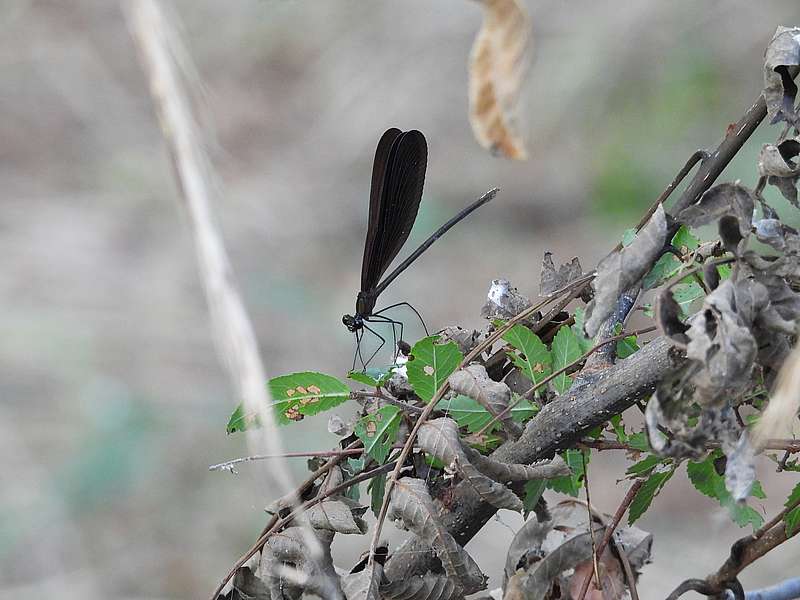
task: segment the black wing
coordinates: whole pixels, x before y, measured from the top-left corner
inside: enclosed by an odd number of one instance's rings
[[[399,252],[409,235],[415,221],[421,199],[427,163],[427,145],[424,135],[416,130],[401,132],[397,129],[388,129],[377,146],[373,170],[368,227],[362,269],[361,291],[368,292],[378,286],[380,279]]]

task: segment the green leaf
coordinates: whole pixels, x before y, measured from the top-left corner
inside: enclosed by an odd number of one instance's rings
[[[379,465],[384,464],[393,444],[396,440],[402,416],[399,407],[388,405],[381,408],[376,412],[368,414],[361,418],[354,427],[354,432],[362,441],[367,455],[372,457]]]
[[[628,443],[633,449],[645,452],[649,452],[651,450],[647,438],[646,434],[643,432],[639,432],[630,435],[628,439]]]
[[[554,372],[570,364],[582,356],[582,352],[577,338],[572,330],[568,327],[562,326],[558,331],[551,345],[551,349],[553,361],[552,365]],[[564,373],[560,373],[552,382],[553,387],[558,394],[562,394],[566,392],[572,384],[572,377]]]
[[[721,280],[724,280],[730,278],[732,271],[732,265],[728,264],[717,265],[717,269],[720,276]]]
[[[562,456],[569,467],[572,475],[550,479],[547,482],[547,487],[557,492],[568,494],[574,497],[577,497],[584,481],[584,461],[587,466],[590,459],[590,450],[577,450],[571,449],[564,452]]]
[[[695,236],[691,232],[685,225],[682,225],[673,237],[672,244],[674,247],[678,248],[682,255],[690,251],[696,250],[700,244],[700,240]]]
[[[268,384],[273,401],[273,406],[280,424],[286,424],[294,420],[300,420],[300,415],[314,415],[338,406],[350,398],[350,389],[346,384],[331,376],[315,372],[301,372],[272,378]]]
[[[636,228],[630,228],[623,231],[623,235],[621,240],[623,247],[630,245],[634,240],[636,236]]]
[[[647,474],[660,464],[666,464],[658,457],[654,455],[649,455],[642,460],[632,465],[626,470],[626,474],[631,475],[643,475]]]
[[[715,451],[701,462],[688,462],[687,467],[687,473],[691,482],[698,491],[705,495],[717,500],[723,507],[727,509],[733,521],[741,527],[751,524],[755,530],[763,524],[763,517],[756,511],[745,503],[737,503],[726,488],[724,476],[717,474],[713,461],[721,456],[721,452]],[[753,489],[763,497],[763,492],[759,483],[758,487],[754,484]]]
[[[628,336],[616,342],[616,353],[618,358],[623,359],[628,357],[640,349],[637,337],[633,335]],[[614,335],[618,335],[622,333],[623,328],[622,324],[617,324],[614,329]]]
[[[437,408],[455,420],[460,427],[464,427],[471,433],[477,433],[492,420],[492,415],[474,399],[463,395],[457,395],[451,398],[440,402]],[[534,416],[539,410],[538,406],[523,399],[510,411],[515,421],[523,422]],[[497,423],[489,431],[495,430],[501,425]]]
[[[245,415],[244,409],[244,405],[240,403],[235,409],[230,418],[226,427],[226,432],[230,434],[251,429],[260,427],[261,425],[260,421],[257,415]]]
[[[413,358],[407,364],[408,379],[416,394],[426,402],[430,402],[439,388],[444,384],[451,373],[456,370],[462,360],[463,356],[454,342],[443,344],[435,343],[437,336],[429,336],[416,343],[412,349],[411,354]]]
[[[652,473],[642,486],[640,487],[629,508],[628,521],[630,526],[644,514],[651,504],[654,498],[660,491],[675,472],[674,467],[664,471],[659,471]]]
[[[788,512],[784,518],[787,538],[793,535],[800,529],[800,504]],[[800,500],[800,483],[798,483],[791,492],[784,505],[787,508],[793,504]]]
[[[617,414],[612,417],[609,421],[615,433],[615,437],[620,443],[624,443],[627,441],[628,437],[625,431],[624,423],[621,414]]]
[[[532,512],[547,486],[546,487],[547,480],[543,479],[534,479],[525,483],[523,500],[524,516],[527,520],[528,513]]]
[[[371,509],[376,518],[379,516],[384,498],[386,482],[386,473],[381,473],[372,479],[368,485],[368,492],[370,493],[371,501]]]
[[[692,281],[689,283],[681,283],[672,288],[673,297],[680,307],[683,315],[688,315],[692,303],[697,300],[705,296],[705,292],[697,281]]]
[[[661,256],[649,273],[644,277],[643,284],[644,289],[650,289],[663,283],[677,274],[685,266],[674,254],[669,253]],[[672,245],[680,250],[682,255],[699,247],[699,240],[684,226],[681,227],[672,239]]]
[[[583,329],[585,321],[585,308],[579,307],[574,310],[574,325],[571,327],[579,342],[581,348],[581,352],[584,354],[594,346],[594,341],[590,338],[586,337]]]
[[[682,263],[672,253],[666,253],[661,256],[647,275],[643,278],[643,289],[648,290],[660,285],[672,277],[681,269]]]
[[[375,368],[370,368],[365,371],[350,371],[347,376],[350,379],[359,383],[373,387],[381,387],[391,376],[391,370],[386,370]]]
[[[503,335],[503,339],[515,348],[518,352],[510,352],[509,356],[517,367],[533,382],[537,383],[550,374],[552,358],[545,345],[540,338],[523,325],[517,324]]]
[[[315,372],[301,372],[272,378],[268,383],[273,402],[271,406],[275,412],[277,422],[281,425],[300,420],[305,416],[314,415],[337,406],[350,398],[350,389],[346,384],[331,376]],[[254,413],[245,413],[243,405],[239,404],[231,416],[227,426],[228,433],[260,427],[258,415]]]

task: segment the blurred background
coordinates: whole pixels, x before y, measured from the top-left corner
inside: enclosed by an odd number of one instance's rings
[[[531,159],[521,163],[491,157],[474,142],[467,119],[467,60],[482,17],[480,4],[463,0],[356,1],[180,0],[172,3],[207,93],[203,125],[213,132],[210,154],[219,176],[217,213],[270,375],[314,369],[342,377],[352,363],[353,339],[341,324],[341,314],[352,311],[359,282],[371,165],[376,142],[386,127],[419,128],[428,138],[430,158],[423,205],[409,248],[482,192],[499,185],[501,194],[429,251],[380,298],[385,304],[410,299],[434,330],[448,324],[481,327],[479,313],[490,279],[506,276],[525,294],[536,295],[542,254],[547,249],[564,261],[577,254],[587,270],[609,250],[698,147],[713,147],[761,91],[763,51],[777,25],[800,25],[800,6],[794,1],[743,1],[599,3],[526,0],[534,25],[535,58],[520,106]],[[0,598],[204,598],[242,552],[249,547],[265,522],[263,507],[274,497],[264,463],[242,467],[240,475],[207,472],[208,465],[248,453],[243,436],[225,436],[226,420],[237,402],[215,355],[191,242],[145,80],[119,4],[105,0],[62,2],[4,0],[0,5],[0,363]],[[682,469],[639,524],[655,534],[654,563],[646,569],[639,588],[642,599],[661,598],[685,577],[703,576],[723,562],[731,542],[743,534],[717,505],[691,489]],[[519,516],[501,512],[468,547],[494,585]],[[624,457],[603,452],[591,462],[592,499],[600,510],[613,513],[623,494]],[[797,541],[742,575],[748,589],[796,574]],[[337,443],[320,416],[292,426],[284,443],[288,450],[327,449]],[[764,124],[723,177],[754,184],[757,150],[779,133]],[[760,474],[769,499],[759,506],[772,515],[795,482],[764,460]],[[338,537],[335,547],[338,563],[349,568],[368,540]],[[305,460],[291,463],[298,482],[304,474]]]

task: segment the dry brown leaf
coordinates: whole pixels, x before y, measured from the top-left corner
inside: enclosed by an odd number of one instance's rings
[[[484,21],[472,47],[469,69],[470,122],[477,141],[484,147],[505,157],[520,160],[527,159],[527,153],[516,122],[516,109],[522,82],[530,62],[531,26],[529,17],[518,0],[483,0]]]

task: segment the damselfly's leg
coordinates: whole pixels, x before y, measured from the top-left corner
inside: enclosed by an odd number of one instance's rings
[[[393,360],[396,362],[398,355],[398,341],[403,339],[403,331],[404,326],[402,322],[394,320],[383,315],[371,315],[367,320],[371,322],[382,323],[386,323],[390,324],[392,328],[393,342],[394,347],[393,356]],[[400,327],[400,333],[399,338],[397,335],[396,326]]]
[[[363,334],[358,330],[355,331],[356,345],[356,349],[354,354],[353,363],[351,371],[355,371],[355,368],[357,360],[361,355],[360,346],[361,338]],[[363,365],[363,357],[362,359],[362,367]]]
[[[364,329],[369,331],[381,340],[381,343],[365,363],[362,358],[362,364],[365,370],[367,366],[377,354],[381,349],[383,345],[385,345],[386,341],[384,337],[377,333],[376,331],[364,324]]]
[[[425,324],[425,323],[420,314],[412,305],[407,302],[401,302],[386,307],[376,312],[371,315],[373,317],[382,313],[390,309],[395,308],[401,306],[406,306],[412,310],[417,316],[425,331],[426,335],[430,335]],[[402,340],[402,333],[401,338]]]

